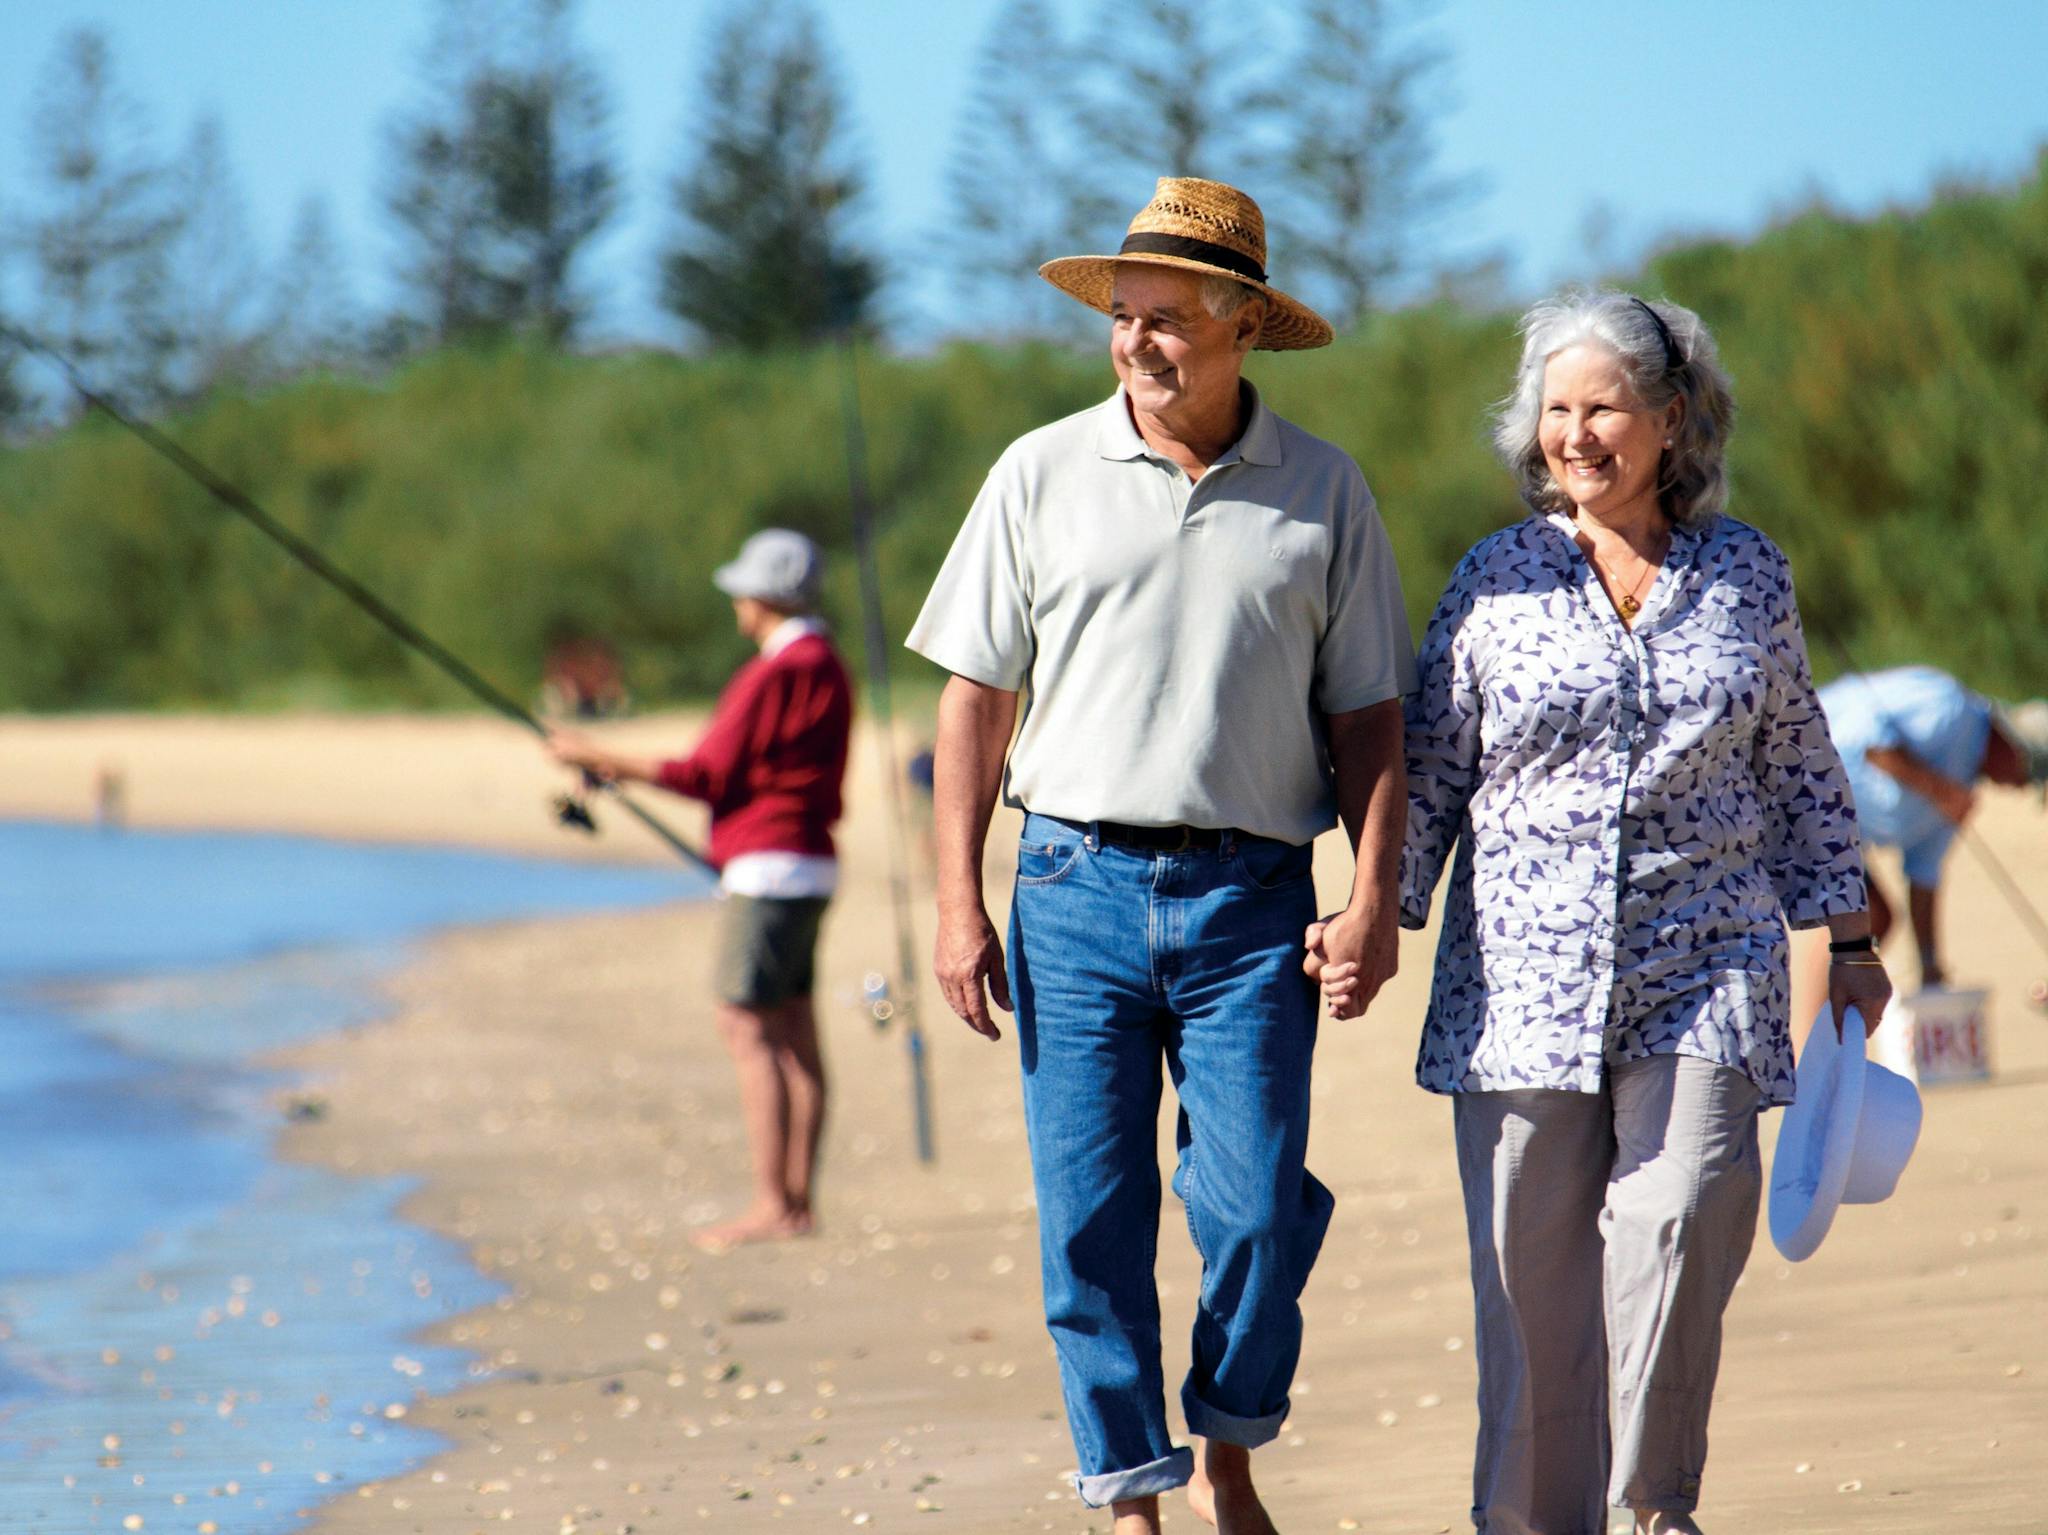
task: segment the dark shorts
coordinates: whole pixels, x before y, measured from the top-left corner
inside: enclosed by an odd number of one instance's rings
[[[823,915],[829,902],[826,898],[777,899],[733,894],[723,898],[715,979],[718,996],[724,1003],[754,1009],[766,1009],[809,996],[813,988],[815,950]]]

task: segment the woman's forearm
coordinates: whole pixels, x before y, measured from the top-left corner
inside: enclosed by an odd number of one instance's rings
[[[1859,911],[1830,916],[1826,920],[1831,942],[1850,942],[1872,935],[1872,920],[1867,908]]]

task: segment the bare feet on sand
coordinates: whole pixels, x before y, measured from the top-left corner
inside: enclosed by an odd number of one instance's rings
[[[699,1229],[691,1234],[693,1244],[707,1253],[721,1254],[746,1244],[786,1240],[811,1234],[814,1227],[811,1212],[806,1208],[777,1207],[752,1207],[732,1221]]]
[[[1195,1473],[1187,1488],[1189,1506],[1199,1519],[1216,1527],[1220,1535],[1278,1535],[1250,1479],[1250,1452],[1242,1447],[1209,1440],[1198,1442]]]
[[[1636,1510],[1635,1515],[1635,1535],[1703,1535],[1690,1513],[1670,1510]]]

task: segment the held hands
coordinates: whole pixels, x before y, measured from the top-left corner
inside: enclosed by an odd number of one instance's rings
[[[1000,940],[980,903],[955,907],[941,907],[934,953],[934,972],[948,1006],[974,1030],[992,1041],[1002,1036],[990,1010],[990,1000],[1005,1011],[1013,1011]]]
[[[1304,972],[1320,985],[1330,1016],[1337,1019],[1361,1017],[1384,984],[1395,975],[1398,965],[1398,938],[1394,922],[1349,909],[1334,916],[1311,924],[1305,934]]]

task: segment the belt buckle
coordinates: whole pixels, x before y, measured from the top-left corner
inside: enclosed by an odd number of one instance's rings
[[[1186,851],[1192,846],[1191,829],[1187,824],[1183,823],[1173,829],[1177,834],[1177,840],[1164,846],[1161,850],[1170,853],[1178,853]]]

